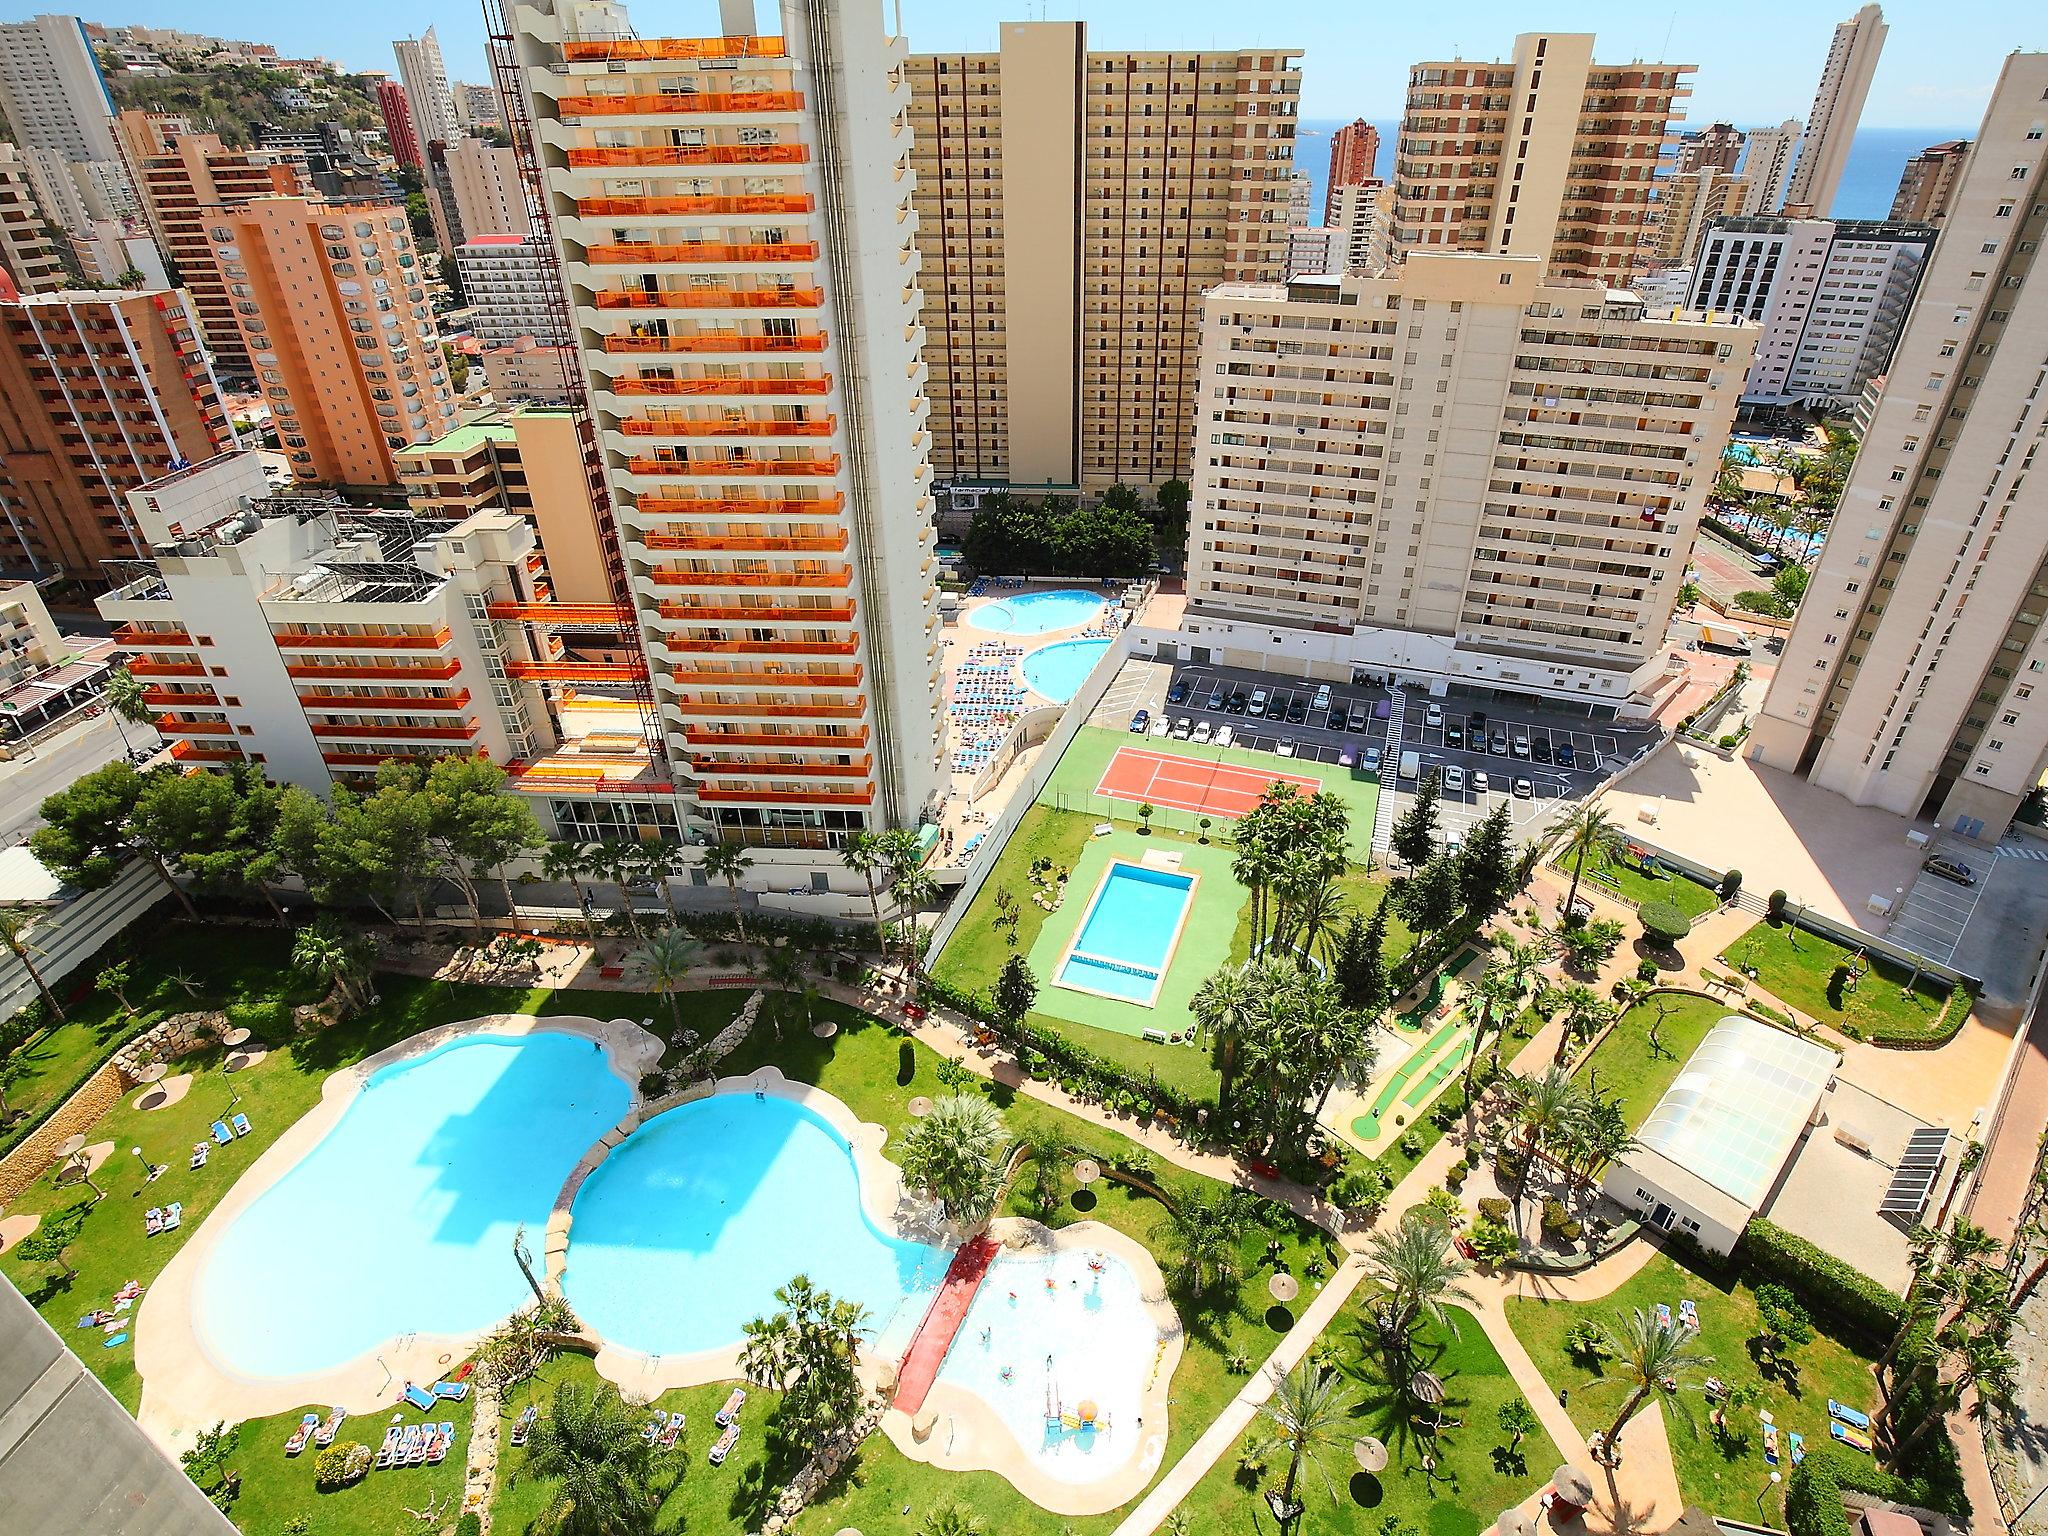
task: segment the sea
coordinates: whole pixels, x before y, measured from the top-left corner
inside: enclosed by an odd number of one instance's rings
[[[1844,219],[1881,219],[1887,217],[1906,161],[1926,147],[1947,140],[1974,137],[1975,127],[1956,128],[1862,128],[1856,134],[1832,215]],[[1303,119],[1298,123],[1295,154],[1296,168],[1308,172],[1313,182],[1311,218],[1320,222],[1331,134],[1348,120]],[[1377,121],[1381,139],[1378,175],[1390,176],[1398,120]],[[1700,126],[1699,120],[1689,115],[1688,126]]]

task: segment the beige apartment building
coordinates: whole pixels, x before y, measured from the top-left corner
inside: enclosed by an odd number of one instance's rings
[[[1785,199],[1786,207],[1806,210],[1809,216],[1827,218],[1831,212],[1888,30],[1878,4],[1867,4],[1835,28]]]
[[[1651,261],[1657,266],[1689,265],[1698,253],[1706,229],[1713,220],[1737,215],[1746,198],[1748,186],[1744,179],[1721,170],[1708,168],[1675,173],[1660,183],[1655,224],[1648,238]]]
[[[2048,145],[2041,132],[2048,53],[2010,54],[1960,177],[1869,428],[1753,734],[1752,757],[1863,803],[1908,816],[1933,816],[1957,835],[1995,843],[2048,762],[2048,484],[2034,462],[2048,424],[2048,397],[2040,383],[2048,362],[2048,281],[2038,269],[2048,227]]]
[[[1970,140],[1951,140],[1930,146],[1908,161],[1903,171],[1889,217],[1893,221],[1937,223],[1944,219],[1971,145]]]
[[[445,146],[446,170],[463,240],[505,235],[524,236],[531,231],[531,221],[515,152],[479,138],[462,138]]]
[[[1003,23],[997,51],[907,58],[917,243],[934,472],[941,482],[1095,491],[1120,481],[1147,488],[1187,474],[1203,293],[1219,281],[1279,281],[1285,269],[1299,51],[1276,48],[1177,53],[1092,52],[1080,22]]]
[[[1732,421],[1757,332],[1751,323],[1645,314],[1640,300],[1595,281],[1546,277],[1542,258],[1417,250],[1385,274],[1219,287],[1206,304],[1183,642],[1200,655],[1254,666],[1277,662],[1333,680],[1359,673],[1563,698],[1623,710],[1655,672],[1718,454]]]
[[[211,212],[205,229],[235,309],[245,349],[268,402],[294,477],[302,483],[381,488],[399,484],[395,451],[437,437],[455,425],[454,399],[405,211],[399,205],[326,202],[295,196],[269,196]]]
[[[0,265],[18,293],[52,292],[66,285],[65,267],[37,202],[26,162],[15,145],[0,140]]]
[[[1634,63],[1618,66],[1594,63],[1592,34],[1529,33],[1517,36],[1511,60],[1490,63],[1457,60],[1414,65],[1394,163],[1396,203],[1393,237],[1397,258],[1419,250],[1443,249],[1543,258],[1553,276],[1586,277],[1623,287],[1644,267],[1658,168],[1672,145],[1692,65]]]

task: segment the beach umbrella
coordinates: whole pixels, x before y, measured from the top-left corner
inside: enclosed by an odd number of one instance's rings
[[[1591,1504],[1594,1494],[1593,1485],[1589,1476],[1574,1465],[1562,1464],[1553,1473],[1552,1484],[1561,1498],[1570,1503],[1583,1508]]]
[[[1354,1441],[1353,1448],[1354,1457],[1361,1469],[1368,1473],[1376,1474],[1386,1469],[1389,1459],[1389,1451],[1382,1441],[1371,1437],[1365,1437]]]

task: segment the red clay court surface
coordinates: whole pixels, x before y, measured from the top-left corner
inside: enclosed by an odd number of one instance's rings
[[[1107,766],[1095,792],[1104,797],[1238,819],[1254,809],[1268,786],[1276,781],[1294,784],[1312,795],[1324,787],[1320,779],[1129,748],[1119,748]]]

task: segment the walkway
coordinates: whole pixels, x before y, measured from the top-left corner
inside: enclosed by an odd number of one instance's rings
[[[983,1233],[962,1246],[955,1254],[942,1283],[903,1358],[899,1373],[899,1387],[892,1407],[912,1416],[918,1414],[1000,1246]]]

